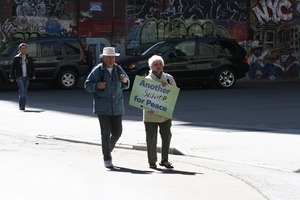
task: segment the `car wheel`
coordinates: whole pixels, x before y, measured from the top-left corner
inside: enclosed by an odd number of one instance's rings
[[[72,70],[62,70],[59,74],[57,80],[57,85],[62,89],[74,89],[77,85],[79,78],[77,74],[77,73]]]
[[[219,70],[217,74],[215,80],[216,78],[216,83],[218,87],[225,88],[231,88],[235,85],[236,81],[235,71],[234,73],[233,69],[227,67]]]

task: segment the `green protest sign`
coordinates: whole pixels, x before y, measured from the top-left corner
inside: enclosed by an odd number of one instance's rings
[[[140,76],[136,76],[131,92],[129,104],[132,106],[142,109],[155,111],[154,112],[157,114],[165,117],[171,119],[173,114],[174,109],[180,89],[176,87],[170,85],[163,87],[160,82],[153,81]]]

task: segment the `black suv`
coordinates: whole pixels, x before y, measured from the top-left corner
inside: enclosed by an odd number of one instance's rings
[[[48,83],[48,85],[58,87],[64,89],[72,89],[76,87],[80,77],[86,77],[92,68],[88,62],[88,59],[78,38],[73,37],[55,36],[40,37],[26,40],[18,41],[14,43],[4,50],[0,55],[0,85],[9,81],[9,74],[13,59],[18,52],[18,46],[21,42],[25,42],[27,45],[27,53],[33,58],[36,70],[36,81],[40,81]]]
[[[174,76],[175,79],[179,87],[188,85],[191,83],[203,83],[216,85],[222,88],[230,88],[234,86],[237,79],[243,78],[249,69],[249,66],[247,62],[247,54],[244,48],[232,39],[216,37],[189,37],[191,38],[168,39],[169,40],[159,41],[139,56],[129,56],[117,61],[124,69],[132,81],[132,84],[136,74],[137,75],[144,76],[149,72],[148,59],[154,54],[162,56],[165,62],[164,71]]]

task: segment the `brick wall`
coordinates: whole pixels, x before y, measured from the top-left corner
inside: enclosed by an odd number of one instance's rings
[[[114,5],[112,0],[105,0],[100,2],[103,4],[101,5],[102,11],[89,11],[89,3],[82,3],[81,9],[82,8],[88,12],[90,12],[91,17],[85,17],[81,15],[78,25],[78,34],[82,37],[92,37],[90,36],[99,37],[103,37],[108,38],[112,40],[115,40],[121,37],[126,37],[126,29],[124,29],[126,22],[126,1],[115,1],[118,2]]]

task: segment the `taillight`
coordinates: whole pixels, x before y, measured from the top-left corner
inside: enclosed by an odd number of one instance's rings
[[[244,56],[243,61],[245,64],[248,64],[248,57],[246,56]]]
[[[88,61],[87,56],[83,56],[82,58],[82,62],[87,63]]]

